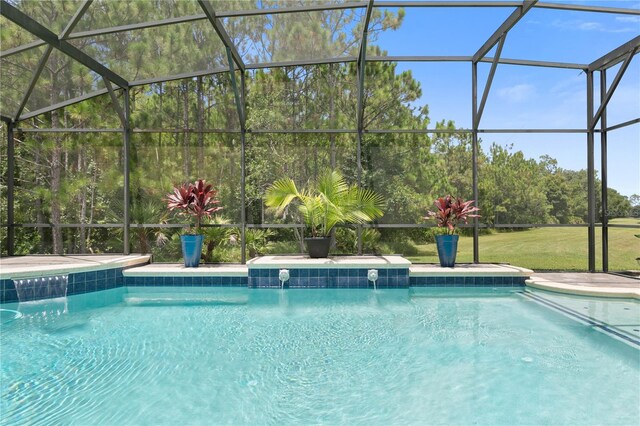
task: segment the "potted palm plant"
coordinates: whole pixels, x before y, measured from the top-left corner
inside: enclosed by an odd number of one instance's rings
[[[214,213],[222,209],[222,207],[216,206],[220,202],[217,198],[217,192],[211,184],[206,184],[204,179],[198,179],[196,182],[183,184],[179,186],[174,187],[173,192],[167,195],[166,203],[170,211],[177,210],[179,214],[195,217],[195,228],[190,227],[188,232],[181,236],[182,250],[184,259],[185,267],[198,267],[202,251],[202,246],[204,237],[201,233],[200,227],[203,217],[209,217]]]
[[[342,175],[337,171],[328,171],[320,176],[316,182],[310,184],[306,189],[298,190],[293,180],[289,178],[278,179],[267,189],[265,197],[265,204],[275,210],[276,214],[283,214],[289,205],[295,202],[298,210],[305,223],[310,229],[311,237],[305,239],[310,258],[323,258],[328,256],[331,241],[330,234],[335,225],[348,223],[359,224],[370,222],[382,216],[383,200],[381,196],[370,190],[348,185]]]
[[[456,228],[459,223],[467,224],[469,218],[481,217],[474,213],[480,209],[472,205],[476,200],[465,201],[461,198],[449,195],[436,199],[434,203],[437,209],[436,211],[428,211],[426,216],[422,219],[436,219],[438,227],[445,228],[445,235],[436,235],[436,241],[440,265],[443,267],[454,267],[457,253],[457,246],[459,237],[456,233]]]

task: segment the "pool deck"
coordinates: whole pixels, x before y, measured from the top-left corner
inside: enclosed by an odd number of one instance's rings
[[[258,261],[253,260],[247,265],[202,265],[198,268],[186,268],[180,264],[149,263],[150,255],[71,255],[67,256],[45,255],[0,257],[0,279],[8,279],[41,276],[102,269],[113,267],[128,267],[124,275],[165,276],[175,275],[192,276],[247,276],[249,267],[273,267],[286,260],[289,266],[310,262],[301,256],[282,257],[278,256],[267,256]],[[631,298],[640,299],[640,279],[603,273],[537,273],[527,269],[505,264],[459,264],[454,268],[445,268],[432,264],[410,265],[410,275],[418,277],[441,276],[478,276],[523,275],[532,277],[525,284],[530,287],[562,293],[590,296]],[[391,257],[364,257],[354,256],[331,260],[323,259],[311,261],[311,267],[364,267],[364,265],[378,267],[393,267],[401,261]]]
[[[119,255],[69,255],[65,256],[53,255],[44,255],[22,256],[6,257],[0,258],[0,279],[29,278],[95,270],[99,270],[117,267],[123,268],[138,265],[147,264],[150,259],[150,255]]]
[[[562,293],[588,296],[628,298],[640,299],[640,279],[604,273],[559,273],[534,273],[529,280],[526,281],[526,285],[530,287]]]

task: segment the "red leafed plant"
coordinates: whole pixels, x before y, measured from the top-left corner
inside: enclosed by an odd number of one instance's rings
[[[436,211],[428,211],[426,216],[422,219],[436,219],[438,227],[447,227],[447,234],[454,235],[457,224],[462,223],[467,224],[469,218],[481,217],[473,213],[480,209],[472,205],[476,200],[465,201],[461,198],[448,195],[445,197],[441,197],[435,200]]]
[[[223,207],[215,206],[221,202],[217,199],[217,192],[211,184],[207,184],[204,179],[198,179],[196,182],[183,184],[174,188],[172,193],[168,194],[166,200],[169,210],[177,210],[182,214],[195,217],[196,221],[195,228],[195,234],[199,232],[202,219],[205,216],[210,216],[214,213],[222,209]]]

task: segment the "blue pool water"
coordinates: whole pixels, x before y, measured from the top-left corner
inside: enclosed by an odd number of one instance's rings
[[[3,316],[1,339],[0,411],[2,424],[251,424],[350,424],[382,425],[403,424],[640,424],[640,350],[539,304],[519,291],[482,289],[368,290],[259,290],[224,288],[195,289],[175,288],[122,288],[45,302],[2,306],[20,311],[23,317]],[[628,302],[630,321],[640,318],[637,302]]]

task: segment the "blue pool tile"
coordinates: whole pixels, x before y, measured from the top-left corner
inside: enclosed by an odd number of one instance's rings
[[[300,276],[300,272],[299,269],[291,269],[289,270],[290,276],[290,278],[298,277]]]
[[[96,282],[96,287],[97,291],[101,291],[106,289],[106,279],[104,278],[97,281]]]
[[[18,300],[17,293],[15,289],[7,289],[2,293],[4,294],[2,302],[6,303],[19,301]]]
[[[333,269],[328,269],[328,277],[338,277],[339,275],[339,269],[335,269],[335,268]]]
[[[86,293],[86,282],[76,282],[74,286],[75,288],[74,294],[81,294]]]
[[[337,285],[335,285],[339,288],[348,288],[349,286],[349,277],[347,276],[340,276],[339,278],[338,276]]]

